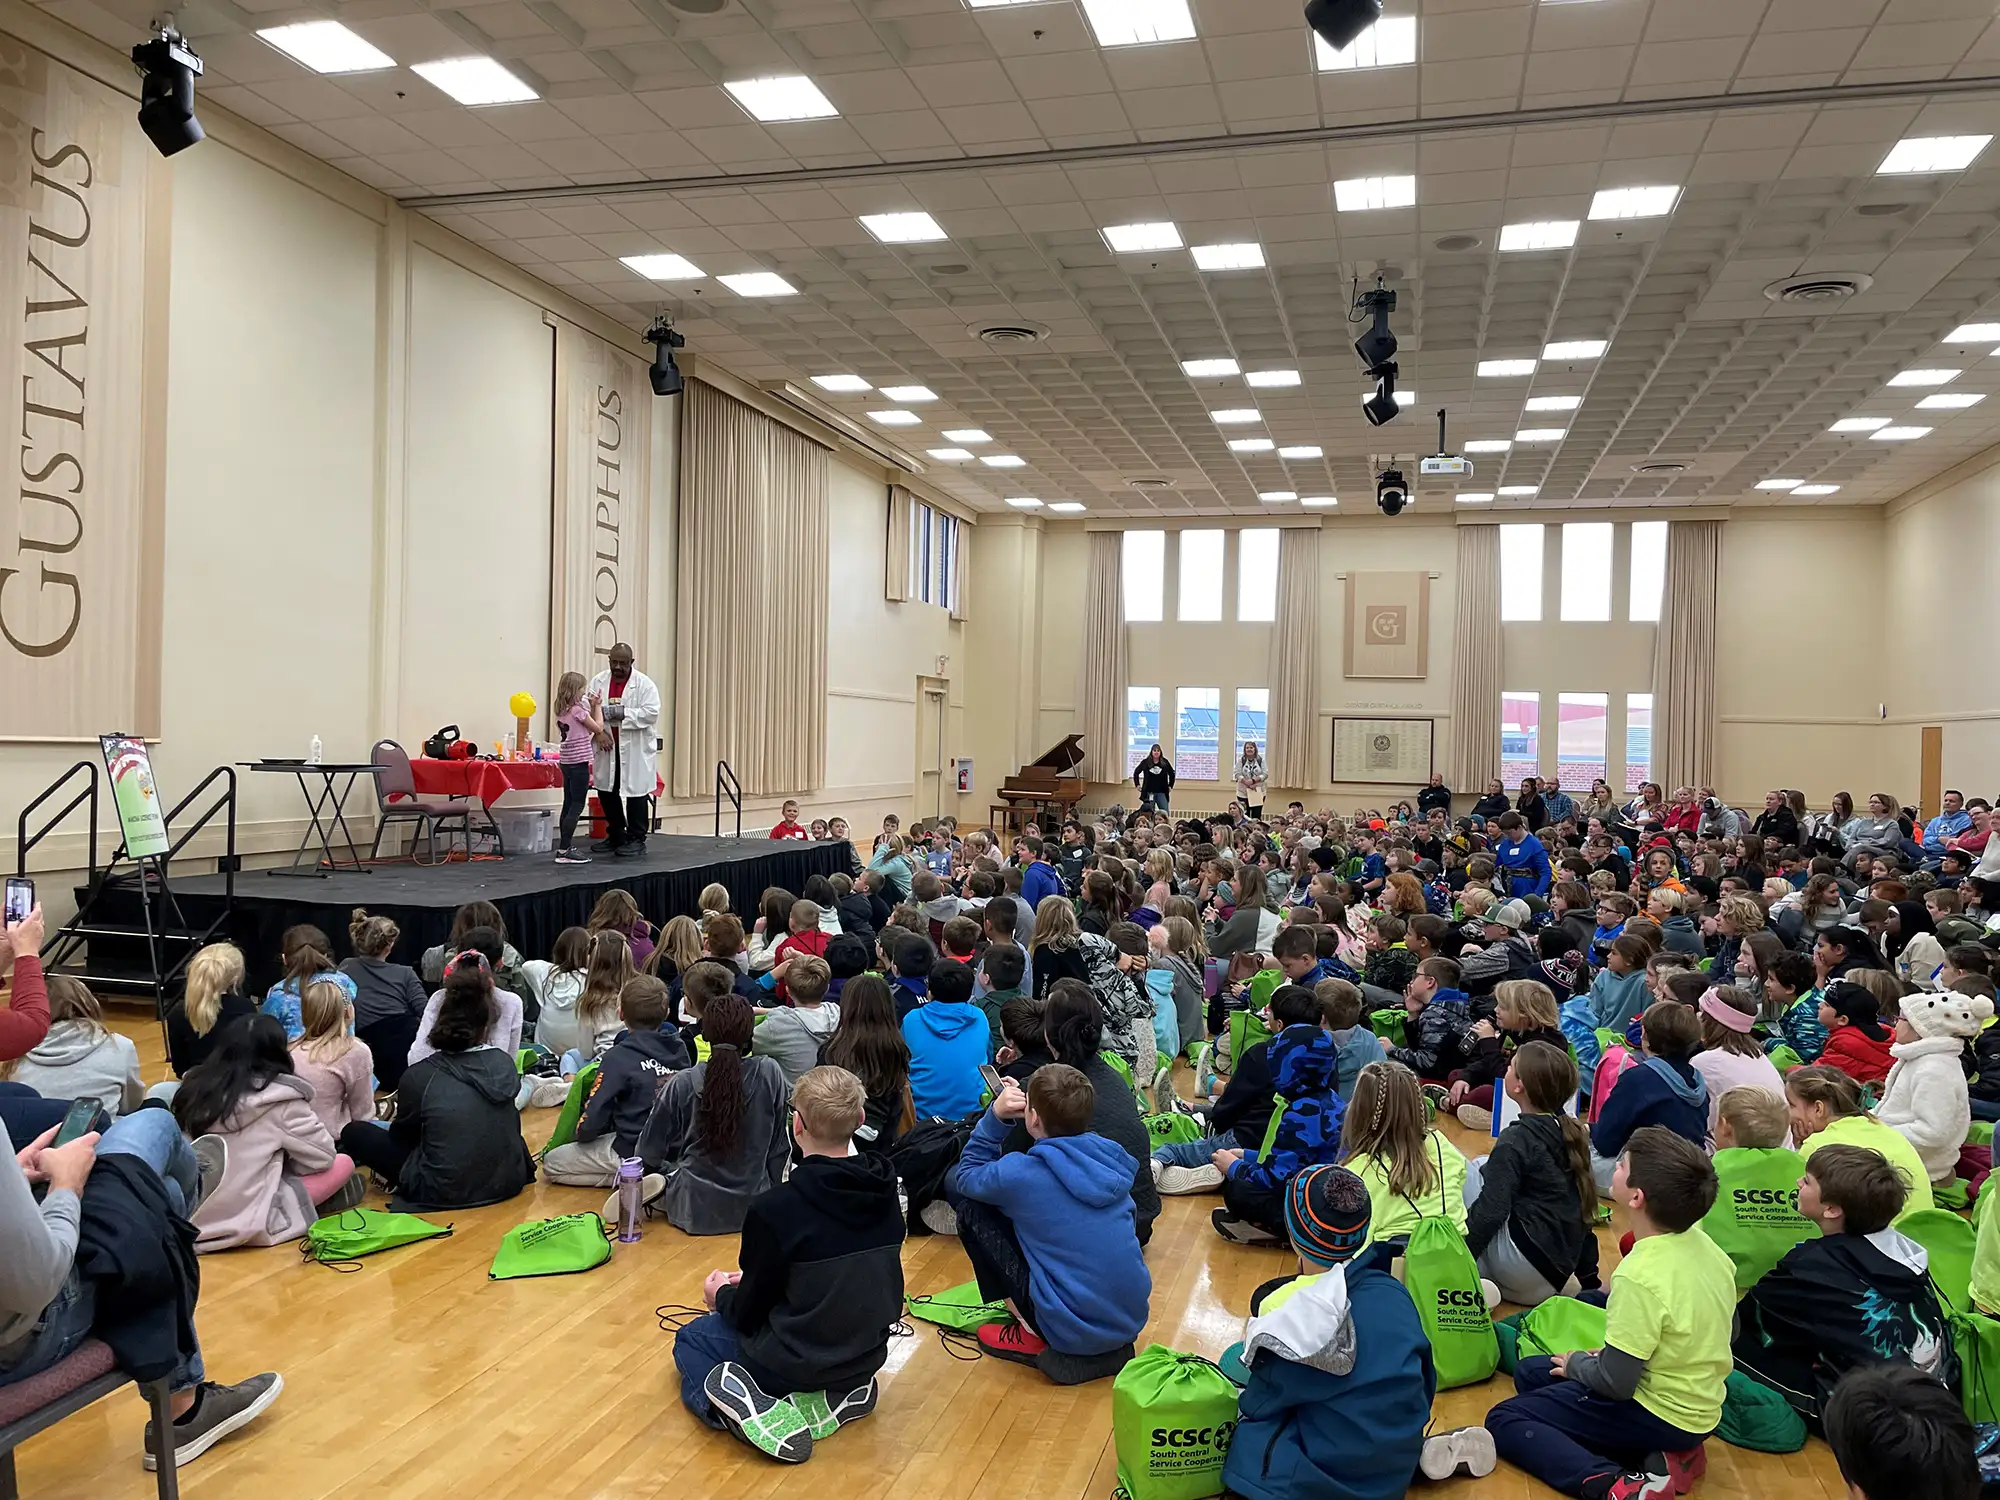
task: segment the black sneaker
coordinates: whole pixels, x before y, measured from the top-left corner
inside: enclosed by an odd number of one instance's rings
[[[616,853],[621,846],[620,842],[608,838],[594,841],[590,845],[591,851],[599,853]]]
[[[182,1467],[204,1454],[215,1443],[252,1422],[274,1402],[283,1389],[282,1375],[269,1371],[235,1385],[227,1386],[205,1381],[199,1388],[197,1402],[188,1417],[171,1423],[175,1468]],[[145,1430],[144,1469],[157,1471],[154,1424],[149,1420]]]
[[[1211,1214],[1211,1222],[1217,1233],[1233,1243],[1245,1245],[1276,1245],[1280,1243],[1279,1236],[1246,1221],[1232,1217],[1226,1209],[1218,1208]]]
[[[736,1435],[752,1447],[779,1462],[801,1464],[811,1457],[814,1442],[807,1419],[789,1398],[774,1398],[762,1391],[743,1366],[725,1362],[712,1369],[702,1387],[712,1408]]]
[[[557,851],[554,862],[558,864],[569,865],[587,864],[591,862],[590,856],[574,849]]]
[[[643,858],[645,853],[644,842],[629,842],[617,847],[613,852],[616,858]]]

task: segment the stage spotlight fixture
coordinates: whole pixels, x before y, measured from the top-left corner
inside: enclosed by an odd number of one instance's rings
[[[152,40],[134,47],[130,56],[142,75],[142,91],[137,123],[162,155],[169,157],[203,140],[205,132],[194,114],[195,80],[203,71],[203,61],[180,35],[170,17],[158,23]]]
[[[1382,0],[1307,0],[1304,10],[1305,21],[1335,51],[1345,50],[1366,30],[1380,20],[1383,9]]]
[[[1389,468],[1379,473],[1377,484],[1377,505],[1385,515],[1391,517],[1399,515],[1410,502],[1410,491],[1404,475],[1399,469]]]
[[[684,388],[684,378],[675,361],[675,351],[685,347],[685,336],[674,330],[665,315],[660,315],[645,333],[644,338],[655,346],[655,354],[648,373],[655,396],[666,397],[680,394]]]
[[[1398,341],[1389,326],[1389,316],[1397,307],[1397,294],[1386,289],[1379,280],[1376,288],[1358,296],[1355,302],[1356,322],[1365,317],[1370,320],[1370,327],[1355,343],[1354,347],[1366,373],[1378,374],[1380,367],[1397,357]]]
[[[1400,416],[1401,406],[1396,396],[1396,380],[1398,368],[1395,362],[1391,361],[1377,367],[1378,380],[1375,395],[1362,401],[1364,414],[1371,425],[1381,426]]]

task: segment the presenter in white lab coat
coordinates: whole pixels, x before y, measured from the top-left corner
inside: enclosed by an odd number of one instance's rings
[[[605,723],[605,733],[598,738],[593,780],[604,815],[608,837],[592,847],[622,857],[643,856],[649,824],[648,802],[657,782],[656,753],[657,728],[661,713],[661,695],[654,681],[634,669],[634,654],[630,646],[619,642],[608,655],[608,669],[592,679],[587,693]]]

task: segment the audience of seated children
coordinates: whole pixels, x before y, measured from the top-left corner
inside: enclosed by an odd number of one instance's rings
[[[489,1003],[489,1028],[478,1044],[500,1050],[512,1063],[520,1050],[524,1025],[523,1002],[519,995],[500,987],[494,954],[504,951],[497,930],[489,928],[472,928],[466,935],[467,947],[453,958],[446,974],[476,969],[484,974]],[[429,997],[407,1058],[411,1067],[429,1056],[434,1047],[431,1035],[446,995],[444,986]]]
[[[865,1121],[854,1137],[859,1150],[885,1151],[916,1123],[909,1076],[910,1055],[886,980],[878,975],[864,972],[843,987],[838,1027],[821,1052],[821,1063],[842,1068],[860,1078],[866,1091]]]
[[[1742,1293],[1763,1277],[1794,1245],[1818,1232],[1816,1226],[1797,1212],[1797,1184],[1805,1169],[1804,1160],[1788,1147],[1791,1121],[1787,1101],[1756,1086],[1729,1089],[1718,1101],[1712,1162],[1718,1181],[1717,1201],[1702,1222],[1702,1231],[1728,1255],[1735,1267],[1737,1291]]]
[[[1776,1011],[1775,1027],[1765,1043],[1767,1053],[1781,1046],[1790,1046],[1803,1064],[1817,1062],[1827,1040],[1827,1030],[1819,1021],[1820,998],[1811,959],[1802,953],[1781,954],[1763,976],[1766,1006]]]
[[[1949,1181],[1955,1176],[1959,1155],[1971,1123],[1967,1080],[1962,1062],[1965,1046],[1995,1014],[1991,1000],[1948,992],[1918,992],[1903,997],[1891,1050],[1895,1060],[1874,1113],[1877,1120],[1901,1134],[1916,1150],[1933,1185]]]
[[[367,1045],[374,1064],[376,1087],[393,1092],[405,1067],[428,997],[416,970],[389,959],[402,933],[394,920],[354,908],[348,932],[355,955],[341,962],[339,971],[354,982],[354,1035]]]
[[[1691,1060],[1701,1043],[1697,1011],[1675,1001],[1653,1003],[1641,1016],[1644,1059],[1619,1077],[1590,1131],[1596,1178],[1601,1193],[1609,1193],[1612,1177],[1629,1139],[1641,1127],[1662,1126],[1677,1133],[1700,1150],[1707,1143],[1709,1110],[1706,1086]]]
[[[1928,1171],[1918,1153],[1903,1134],[1882,1123],[1864,1108],[1860,1086],[1850,1075],[1829,1065],[1819,1064],[1793,1070],[1784,1077],[1793,1139],[1797,1153],[1807,1161],[1823,1146],[1835,1144],[1861,1146],[1878,1152],[1906,1179],[1909,1195],[1897,1220],[1935,1206]]]
[[[1784,1098],[1783,1079],[1752,1033],[1759,1013],[1756,1000],[1742,989],[1707,987],[1697,1002],[1702,1047],[1690,1060],[1702,1078],[1708,1094],[1708,1129],[1713,1134],[1721,1097],[1736,1087],[1762,1088],[1781,1104]]]
[[[424,985],[434,988],[440,986],[449,960],[472,944],[468,937],[475,929],[487,928],[497,935],[500,945],[500,958],[492,961],[495,989],[523,996],[532,992],[521,974],[523,959],[507,939],[505,922],[497,907],[485,900],[473,900],[456,909],[447,942],[425,950],[417,968]]]
[[[877,1372],[886,1364],[890,1335],[902,1314],[904,1282],[900,1253],[904,1230],[895,1172],[883,1154],[853,1151],[852,1140],[864,1117],[865,1086],[845,1069],[818,1066],[798,1079],[788,1125],[800,1158],[788,1179],[753,1200],[744,1218],[736,1271],[710,1272],[702,1292],[709,1312],[680,1330],[673,1346],[685,1406],[706,1425],[731,1430],[751,1446],[782,1463],[809,1459],[815,1444],[875,1409]]]
[[[331,1137],[336,1137],[351,1123],[376,1119],[373,1082],[374,1064],[371,1049],[353,1033],[354,1008],[340,987],[323,978],[307,982],[302,1003],[304,1035],[290,1050],[296,1075],[310,1086],[312,1107]]]
[[[1482,1277],[1495,1283],[1505,1301],[1527,1307],[1564,1293],[1572,1283],[1587,1291],[1599,1286],[1598,1247],[1594,1231],[1597,1197],[1588,1131],[1571,1113],[1578,1088],[1578,1071],[1566,1050],[1545,1038],[1523,1041],[1508,1060],[1502,1086],[1521,1113],[1501,1131],[1489,1155],[1468,1164],[1466,1241]]]
[[[1446,1216],[1463,1233],[1467,1226],[1466,1183],[1468,1164],[1462,1153],[1443,1134],[1429,1125],[1427,1104],[1415,1074],[1395,1061],[1376,1061],[1365,1068],[1345,1112],[1342,1141],[1343,1165],[1360,1177],[1368,1189],[1371,1205],[1370,1240],[1406,1238],[1420,1218]]]
[[[622,947],[629,964],[629,947],[616,942],[614,934],[592,935],[580,926],[570,926],[558,933],[549,960],[530,960],[523,964],[523,974],[539,1005],[533,1040],[538,1047],[560,1058],[567,1053],[582,1050],[577,1017],[579,1004],[588,986],[595,946],[600,940],[609,946]]]
[[[980,1327],[977,1337],[986,1354],[1039,1366],[1059,1384],[1111,1375],[1128,1359],[1149,1312],[1151,1279],[1134,1226],[1130,1155],[1124,1147],[1091,1131],[1096,1091],[1083,1072],[1057,1061],[1036,1071],[1024,1091],[1010,1080],[976,1126],[947,1184],[962,1243],[985,1301],[1007,1303],[1011,1321]],[[1026,1152],[1006,1151],[1007,1136],[1018,1123],[1032,1140]]]
[[[1506,1072],[1509,1059],[1520,1046],[1533,1039],[1548,1043],[1567,1054],[1568,1046],[1558,1023],[1558,997],[1539,980],[1507,980],[1495,987],[1495,1016],[1472,1022],[1466,1034],[1469,1054],[1464,1066],[1448,1074],[1449,1090],[1439,1107],[1468,1128],[1480,1132],[1491,1130],[1495,1088]]]
[[[322,974],[332,975],[352,1000],[356,993],[355,980],[338,970],[331,956],[332,944],[323,931],[315,926],[300,924],[287,929],[281,940],[280,960],[283,970],[282,978],[270,987],[261,1006],[262,1012],[279,1020],[284,1027],[288,1043],[295,1041],[304,1033],[300,1012],[303,984]]]
[[[1822,991],[1818,1017],[1828,1036],[1817,1062],[1840,1070],[1860,1083],[1881,1083],[1894,1063],[1892,1033],[1880,1023],[1878,1002],[1873,994],[1850,978],[1829,983]]]
[[[789,1127],[790,1085],[774,1059],[749,1055],[755,1013],[741,997],[729,992],[706,1002],[699,1027],[710,1048],[708,1058],[668,1079],[640,1136],[637,1149],[648,1170],[643,1196],[677,1227],[692,1236],[739,1233],[751,1201],[782,1181],[791,1150]]]
[[[1409,979],[1404,994],[1406,1046],[1397,1046],[1385,1035],[1378,1043],[1383,1054],[1425,1079],[1442,1081],[1469,1061],[1471,1015],[1467,996],[1460,988],[1460,964],[1442,957],[1423,960]]]
[[[353,1175],[353,1163],[338,1156],[333,1138],[314,1110],[311,1084],[296,1076],[281,1021],[261,1014],[229,1028],[207,1061],[191,1070],[172,1102],[175,1119],[206,1161],[222,1160],[222,1172],[190,1217],[198,1232],[196,1250],[203,1254],[235,1247],[281,1244],[303,1236],[317,1217],[317,1204],[339,1196]],[[204,1135],[218,1138],[209,1149],[198,1143]]]
[[[1633,1133],[1618,1160],[1610,1187],[1614,1203],[1624,1208],[1636,1243],[1611,1274],[1602,1350],[1520,1360],[1514,1375],[1517,1395],[1495,1406],[1484,1419],[1500,1457],[1564,1494],[1584,1500],[1636,1500],[1685,1492],[1702,1468],[1701,1445],[1719,1424],[1731,1361],[1729,1344],[1735,1300],[1733,1268],[1727,1257],[1695,1228],[1714,1202],[1716,1177],[1702,1148],[1669,1129],[1649,1125]]]
[[[1778,1391],[1815,1428],[1839,1379],[1854,1368],[1887,1362],[1908,1364],[1941,1381],[1950,1367],[1950,1334],[1929,1278],[1927,1253],[1922,1245],[1891,1227],[1907,1196],[1907,1186],[1882,1155],[1862,1147],[1834,1145],[1815,1151],[1798,1183],[1798,1212],[1818,1226],[1819,1235],[1801,1241],[1747,1292],[1739,1306],[1733,1352],[1736,1368]]]
[[[1223,1206],[1210,1216],[1217,1232],[1234,1243],[1269,1243],[1284,1239],[1285,1194],[1292,1178],[1308,1166],[1334,1164],[1340,1155],[1342,1121],[1345,1107],[1336,1090],[1338,1047],[1322,1024],[1318,999],[1304,986],[1286,985],[1275,991],[1269,1012],[1275,1022],[1285,1023],[1268,1042],[1267,1060],[1279,1115],[1275,1131],[1247,1147],[1235,1141],[1218,1145],[1210,1160],[1222,1176]]]
[[[585,925],[587,930],[594,935],[605,932],[615,932],[626,938],[635,967],[648,961],[654,949],[653,927],[642,915],[633,896],[621,888],[612,888],[599,897]]]
[[[1308,1167],[1292,1180],[1284,1202],[1288,1241],[1296,1252],[1300,1274],[1254,1299],[1242,1355],[1249,1374],[1221,1478],[1229,1493],[1250,1500],[1401,1500],[1418,1470],[1440,1479],[1456,1471],[1462,1459],[1473,1475],[1489,1473],[1494,1465],[1490,1440],[1461,1447],[1465,1434],[1449,1433],[1425,1442],[1436,1382],[1430,1345],[1408,1293],[1387,1269],[1387,1248],[1358,1254],[1369,1241],[1370,1195],[1358,1178],[1342,1167]]]
[[[1259,1153],[1278,1104],[1271,1054],[1276,1037],[1296,1028],[1322,1025],[1324,1012],[1318,997],[1298,986],[1285,984],[1274,991],[1262,1017],[1272,1036],[1247,1048],[1208,1116],[1209,1134],[1200,1140],[1164,1145],[1152,1151],[1153,1175],[1162,1196],[1181,1196],[1220,1189],[1226,1172],[1216,1158],[1218,1152],[1237,1151],[1253,1158]],[[1379,1056],[1370,1033],[1369,1050]],[[1321,981],[1322,985],[1345,982]]]
[[[488,960],[475,950],[459,954],[446,972],[442,989],[431,1003],[428,1052],[410,1065],[398,1087],[394,1117],[386,1130],[372,1122],[351,1123],[340,1135],[341,1150],[389,1185],[393,1210],[418,1212],[481,1206],[514,1198],[535,1178],[535,1161],[524,1140],[516,1100],[519,1076],[514,1054],[492,1043],[497,1018],[496,990]]]
[[[638,1154],[638,1138],[667,1079],[692,1065],[689,1052],[678,1031],[670,1027],[671,1002],[666,985],[655,976],[639,975],[628,981],[619,1000],[623,1028],[601,1059],[575,1129],[574,1140],[546,1151],[541,1167],[547,1181],[571,1186],[608,1187],[615,1185],[620,1162]]]
[[[909,1076],[915,1111],[918,1119],[959,1119],[978,1112],[984,1088],[979,1069],[991,1059],[990,1030],[985,1014],[972,1000],[973,973],[962,964],[940,963],[931,970],[926,998],[903,1017],[902,1030],[910,1051]]]
[[[69,975],[53,974],[45,978],[49,1018],[47,1033],[25,1056],[16,1061],[0,1063],[0,1079],[9,1079],[49,1099],[92,1099],[114,1117],[136,1110],[146,1097],[136,1048],[130,1038],[106,1029],[98,1000],[81,981]]]
[[[1827,1403],[1822,1423],[1850,1500],[1889,1500],[1898,1496],[1922,1496],[1926,1500],[1972,1500],[1983,1491],[1974,1428],[1955,1392],[1908,1365],[1884,1364],[1860,1368],[1843,1379]]]
[[[1312,989],[1321,1009],[1321,1021],[1334,1039],[1337,1058],[1336,1091],[1344,1103],[1351,1100],[1362,1069],[1371,1062],[1380,1060],[1380,1044],[1374,1033],[1362,1023],[1363,999],[1361,990],[1352,981],[1337,978],[1319,980]]]
[[[771,972],[779,976],[788,992],[790,1004],[770,1010],[757,1025],[752,1041],[752,1054],[776,1059],[790,1084],[818,1065],[820,1054],[839,1026],[840,1006],[825,999],[833,974],[826,958],[795,950],[780,959]]]
[[[244,994],[246,964],[242,952],[233,943],[206,944],[189,962],[184,996],[167,1015],[165,1026],[169,1058],[174,1077],[184,1079],[190,1070],[211,1056],[225,1031],[237,1021],[259,1012],[257,1002]]]

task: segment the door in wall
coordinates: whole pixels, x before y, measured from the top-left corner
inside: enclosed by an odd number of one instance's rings
[[[942,815],[942,804],[946,789],[946,714],[949,687],[947,679],[921,675],[917,680],[914,808],[916,819],[934,819]]]

